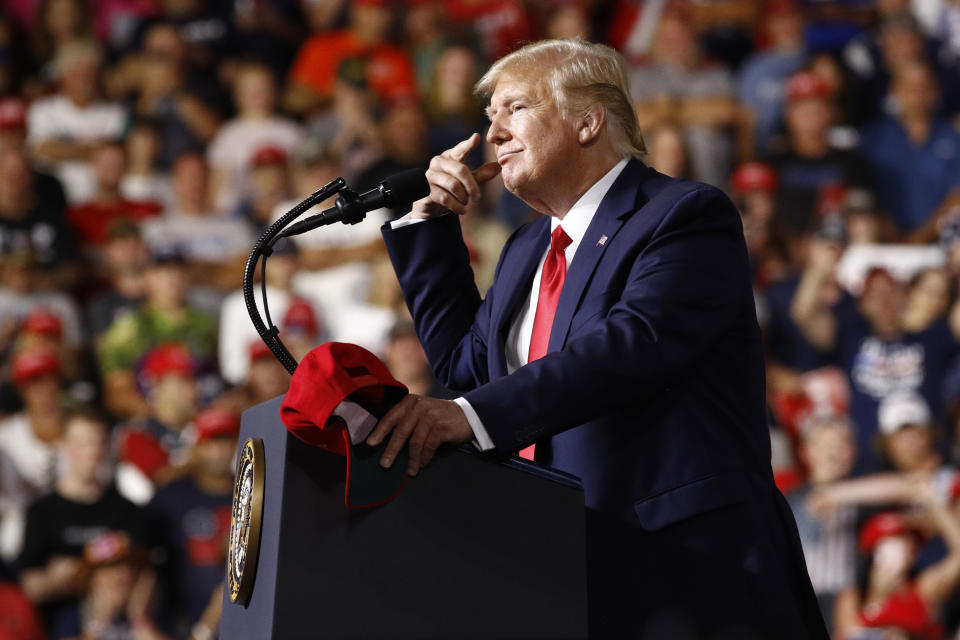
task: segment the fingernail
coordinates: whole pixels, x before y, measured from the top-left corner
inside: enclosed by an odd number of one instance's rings
[[[417,469],[413,467],[409,467],[408,470],[408,475],[412,476],[416,476],[418,471]]]
[[[381,466],[385,468],[389,468],[390,467],[392,463],[392,459],[388,457],[384,457],[381,461]]]

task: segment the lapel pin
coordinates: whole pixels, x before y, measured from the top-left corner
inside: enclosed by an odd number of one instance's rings
[[[600,247],[605,246],[606,241],[608,240],[608,236],[606,235],[602,235],[598,241],[596,246]]]

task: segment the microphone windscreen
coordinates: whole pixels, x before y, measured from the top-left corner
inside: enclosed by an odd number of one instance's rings
[[[429,195],[430,191],[429,184],[422,169],[409,169],[389,177],[383,181],[383,185],[389,190],[391,202],[387,205],[394,207],[402,205],[408,205],[413,202]]]

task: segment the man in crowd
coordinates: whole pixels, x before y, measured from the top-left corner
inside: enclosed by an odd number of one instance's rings
[[[793,237],[818,230],[823,222],[821,202],[827,189],[839,185],[866,187],[870,182],[861,157],[853,151],[835,148],[832,144],[829,135],[833,117],[833,89],[817,73],[802,71],[793,75],[787,83],[785,117],[787,128],[787,144],[785,149],[770,156],[769,161],[776,169],[779,179],[777,206],[778,221]]]
[[[94,190],[89,199],[70,208],[67,213],[67,219],[82,247],[90,251],[94,251],[106,243],[111,225],[119,219],[139,221],[158,215],[163,209],[159,203],[130,201],[122,196],[120,190],[121,183],[126,167],[124,146],[118,142],[105,142],[95,146],[90,153],[90,164],[94,180]]]
[[[116,444],[118,461],[117,480],[121,494],[139,504],[145,504],[154,493],[155,487],[181,474],[187,462],[189,447],[194,435],[190,425],[197,408],[196,364],[190,352],[182,343],[164,343],[150,350],[144,357],[138,371],[138,384],[143,390],[148,415],[128,422],[119,431]]]
[[[856,510],[852,507],[841,507],[825,513],[812,513],[805,502],[812,489],[830,485],[846,478],[852,470],[856,452],[852,425],[847,417],[835,415],[813,416],[801,426],[799,455],[807,473],[807,483],[789,494],[788,499],[797,522],[808,570],[825,620],[831,626],[834,600],[839,593],[853,582],[856,551]]]
[[[209,172],[203,156],[198,153],[188,152],[177,157],[172,167],[171,178],[174,200],[166,214],[146,221],[142,224],[143,237],[152,251],[169,251],[179,248],[188,264],[191,280],[195,284],[203,284],[222,290],[231,290],[239,281],[245,259],[254,241],[252,230],[244,221],[217,215],[212,208],[209,190]]]
[[[854,305],[831,305],[819,293],[835,267],[840,255],[828,247],[814,244],[810,248],[820,256],[809,262],[791,303],[790,315],[808,342],[823,353],[828,354],[843,368],[851,382],[851,416],[855,424],[858,450],[855,475],[875,470],[877,460],[875,442],[878,429],[878,408],[881,400],[892,393],[900,391],[914,391],[921,394],[937,415],[942,415],[941,388],[947,368],[958,351],[956,339],[947,320],[941,317],[920,331],[906,330],[903,324],[905,293],[903,285],[882,268],[872,269],[865,277],[862,292]]]
[[[488,141],[496,148],[498,161],[471,171],[462,161],[480,140],[477,134],[432,160],[426,175],[432,190],[405,218],[384,228],[384,238],[429,361],[442,384],[467,393],[453,401],[409,395],[382,418],[367,443],[388,442],[380,464],[391,467],[401,446],[410,441],[408,473],[417,474],[441,444],[475,441],[480,448],[505,455],[535,445],[534,457],[582,479],[586,498],[591,636],[640,638],[647,629],[679,619],[680,633],[724,632],[739,636],[823,638],[827,635],[805,567],[793,516],[773,482],[764,398],[762,352],[741,225],[736,208],[716,188],[666,178],[637,161],[644,147],[626,84],[623,60],[609,48],[575,41],[541,41],[496,62],[479,83],[479,91],[490,94]],[[456,216],[481,195],[479,185],[502,171],[504,185],[543,216],[514,233],[502,255],[498,276],[482,301],[476,287]]]
[[[862,144],[866,157],[875,173],[878,193],[899,228],[913,233],[919,241],[933,241],[936,237],[936,225],[939,209],[949,197],[960,202],[960,134],[945,120],[934,115],[939,92],[933,72],[925,63],[915,60],[901,66],[893,76],[890,95],[897,107],[896,115],[883,115],[862,129]]]
[[[194,423],[196,442],[191,451],[186,475],[159,489],[148,507],[161,526],[165,543],[171,554],[167,566],[167,579],[176,626],[188,630],[199,622],[213,591],[221,588],[231,516],[234,464],[240,427],[240,416],[227,408],[212,406],[197,413]],[[209,627],[211,620],[204,620],[203,624]]]
[[[90,155],[94,147],[102,141],[119,139],[125,124],[126,112],[120,105],[97,100],[102,53],[93,45],[82,41],[65,45],[58,54],[54,64],[60,92],[52,96],[38,100],[31,105],[28,114],[28,142],[35,157],[52,168],[63,183],[70,203],[80,203],[88,200],[94,195],[95,183],[89,164]]]
[[[99,361],[104,378],[105,402],[110,411],[120,417],[144,416],[149,410],[136,385],[135,372],[138,361],[153,347],[166,342],[184,343],[201,366],[212,364],[216,348],[216,329],[213,319],[187,302],[187,291],[190,283],[183,254],[177,248],[160,250],[154,253],[145,273],[146,296],[144,302],[134,310],[117,318],[104,335],[99,350]]]
[[[120,495],[104,471],[109,452],[107,424],[98,414],[84,410],[78,410],[70,415],[65,422],[63,438],[64,469],[57,479],[54,491],[31,504],[27,512],[24,545],[19,561],[23,591],[33,602],[44,604],[45,618],[49,620],[55,606],[77,597],[83,587],[79,574],[84,546],[106,530],[124,531],[142,544],[146,544],[150,536],[142,511]]]

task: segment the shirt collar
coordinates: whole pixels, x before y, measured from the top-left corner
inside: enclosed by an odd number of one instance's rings
[[[627,164],[627,159],[622,159],[583,194],[564,217],[562,221],[556,218],[551,218],[551,232],[559,225],[563,226],[564,231],[571,239],[574,246],[579,244],[600,204],[615,181]]]

